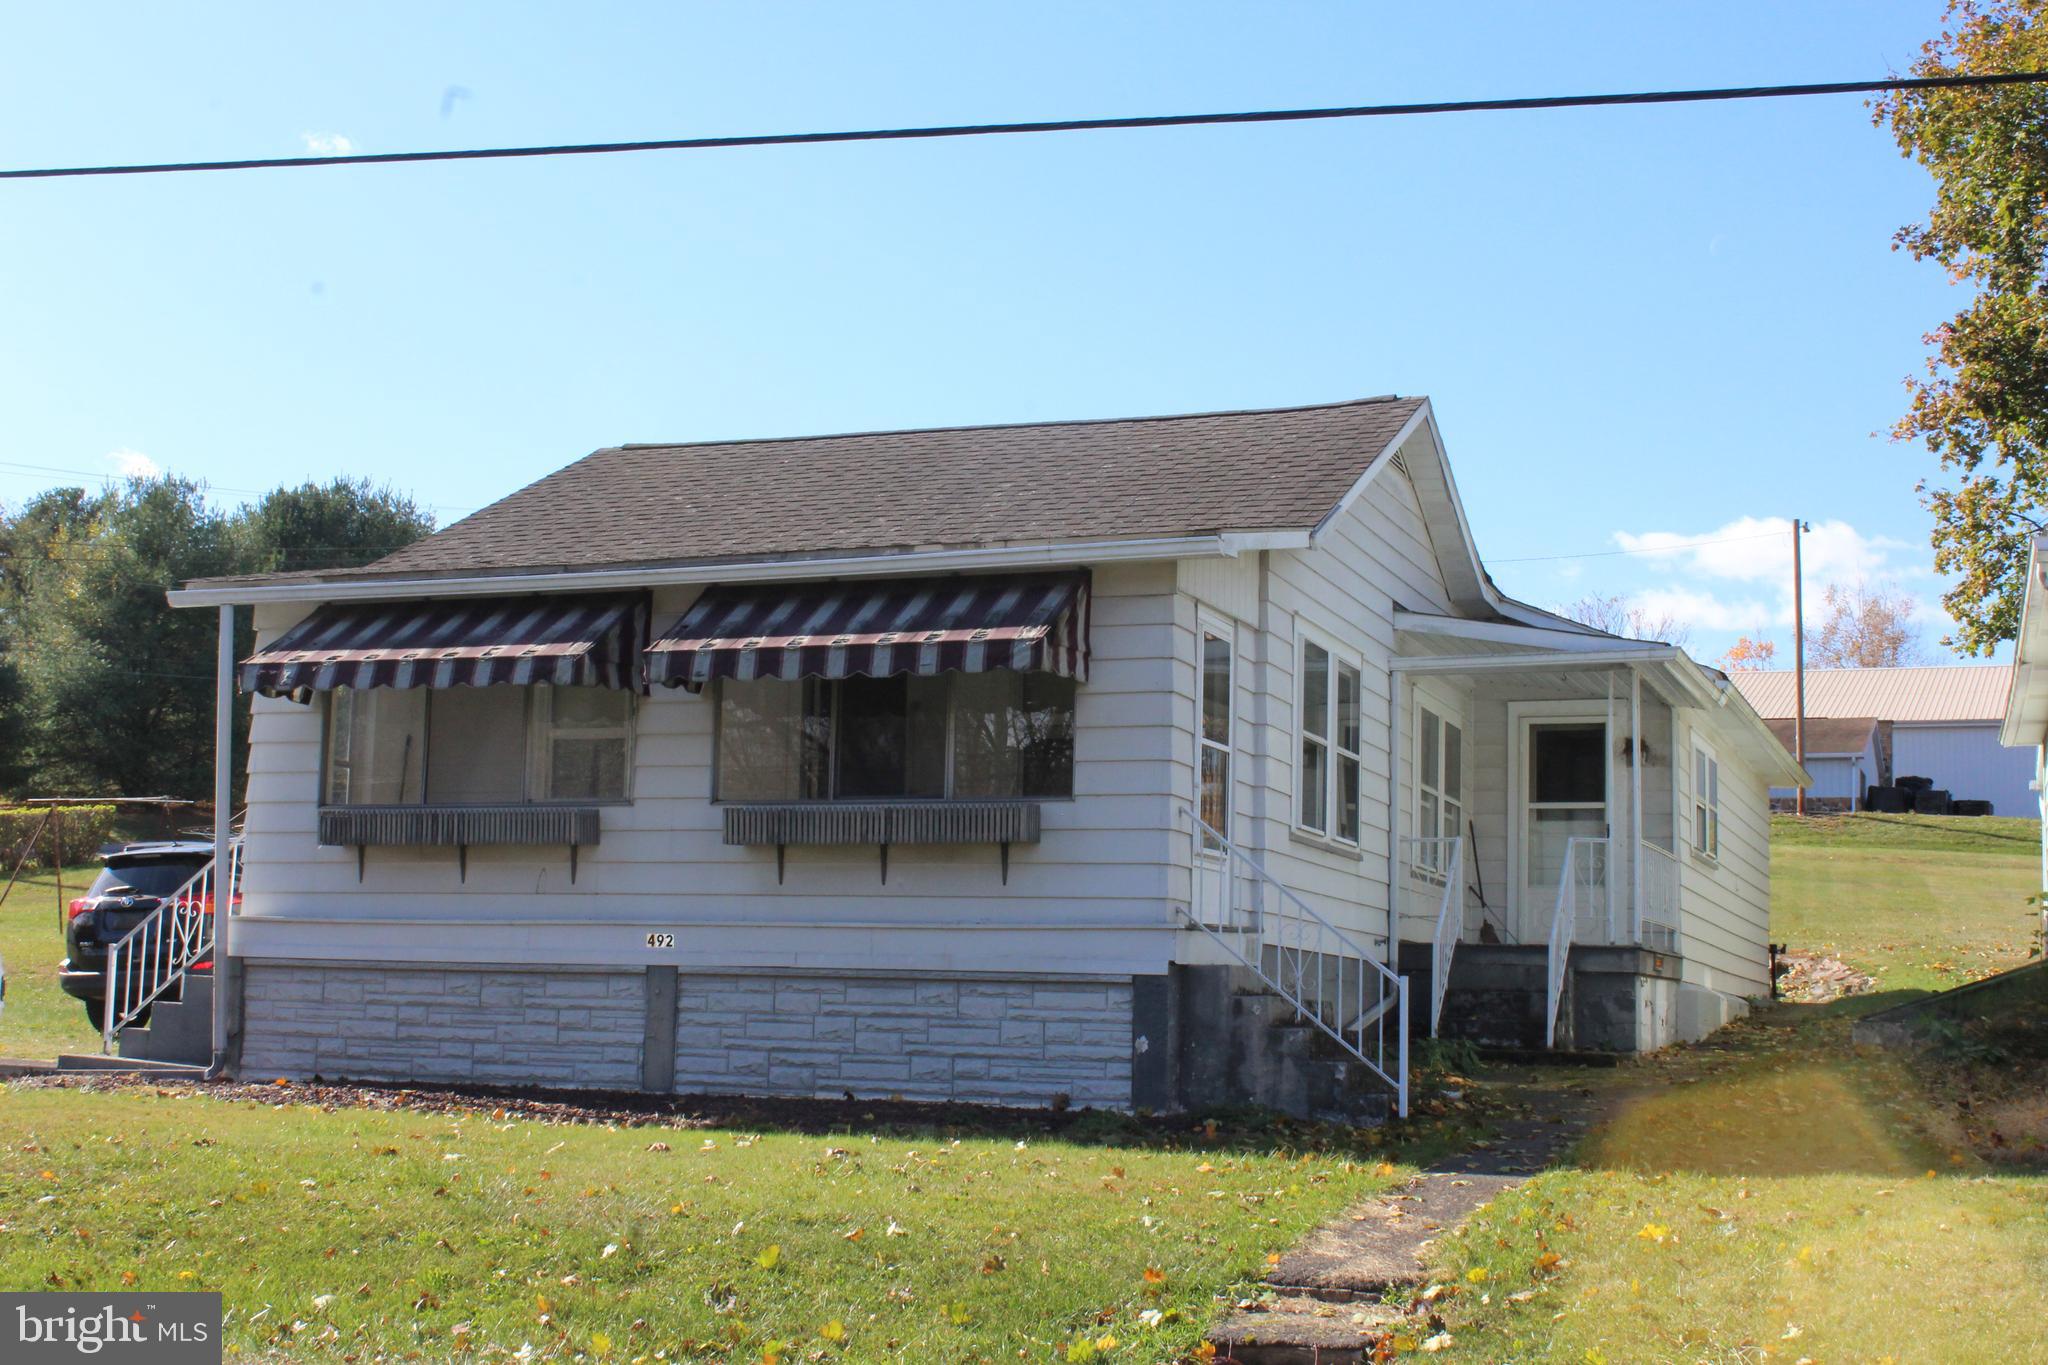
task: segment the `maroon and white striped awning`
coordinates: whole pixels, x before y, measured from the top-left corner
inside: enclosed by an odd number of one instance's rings
[[[780,584],[714,585],[688,612],[654,641],[647,654],[650,682],[696,689],[715,679],[877,676],[1005,669],[1048,672],[1085,681],[1088,667],[1089,580],[1085,570],[1060,573]]]
[[[650,627],[645,594],[624,594],[330,604],[240,664],[237,678],[242,691],[307,701],[313,692],[345,687],[363,689],[546,683],[624,688],[643,686],[639,659]]]

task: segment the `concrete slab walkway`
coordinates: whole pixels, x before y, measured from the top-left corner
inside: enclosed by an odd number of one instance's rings
[[[1592,1125],[1598,1110],[1594,1092],[1569,1075],[1552,1072],[1538,1080],[1504,1079],[1493,1099],[1507,1112],[1493,1139],[1436,1164],[1402,1190],[1371,1200],[1317,1231],[1279,1261],[1267,1275],[1270,1297],[1229,1317],[1209,1333],[1219,1361],[1245,1365],[1341,1365],[1372,1360],[1375,1347],[1407,1317],[1410,1299],[1428,1284],[1426,1264],[1432,1244],[1500,1194],[1553,1164]]]

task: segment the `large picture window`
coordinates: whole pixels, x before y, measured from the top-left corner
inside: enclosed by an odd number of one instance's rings
[[[785,801],[891,799],[968,799],[1071,796],[1073,787],[1075,681],[1044,672],[995,671],[924,676],[725,680],[719,684],[717,798],[726,801]]]
[[[328,698],[324,800],[329,805],[467,805],[554,801],[617,801],[628,796],[634,694],[616,688],[541,685],[526,687],[504,685],[439,689],[336,689]]]
[[[1362,730],[1362,682],[1360,668],[1310,636],[1303,635],[1298,665],[1297,716],[1300,762],[1297,778],[1297,823],[1302,829],[1352,844],[1359,843]]]
[[[1198,748],[1201,821],[1215,834],[1204,833],[1203,846],[1211,851],[1219,847],[1218,838],[1229,839],[1232,778],[1234,695],[1234,639],[1229,626],[1205,620],[1199,632],[1200,648],[1198,683]]]

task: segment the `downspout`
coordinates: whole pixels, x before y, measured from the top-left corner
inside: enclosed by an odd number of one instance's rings
[[[1401,719],[1404,709],[1405,673],[1389,669],[1388,757],[1388,834],[1386,868],[1386,882],[1388,899],[1386,947],[1388,964],[1399,974],[1399,927],[1400,903],[1399,860],[1402,762]]]
[[[1271,774],[1271,649],[1270,550],[1259,550],[1257,557],[1257,647],[1255,661],[1257,684],[1254,690],[1254,733],[1256,740],[1252,758],[1254,785],[1253,827],[1255,834],[1252,844],[1263,858],[1270,852],[1268,822],[1270,807],[1269,782]]]
[[[1644,892],[1643,845],[1643,786],[1644,748],[1642,737],[1642,683],[1640,666],[1632,664],[1630,668],[1630,750],[1631,806],[1629,855],[1631,869],[1632,943],[1639,946],[1643,940]]]
[[[214,932],[211,1058],[202,1079],[216,1079],[226,1071],[233,993],[239,981],[232,962],[232,935],[236,909],[232,881],[225,875],[235,869],[230,853],[232,833],[231,787],[233,746],[235,606],[226,603],[219,607],[215,706],[216,750],[214,768]]]

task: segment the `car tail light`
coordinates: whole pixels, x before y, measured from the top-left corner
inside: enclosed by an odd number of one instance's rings
[[[69,918],[74,919],[94,908],[90,898],[77,898],[69,902]]]

